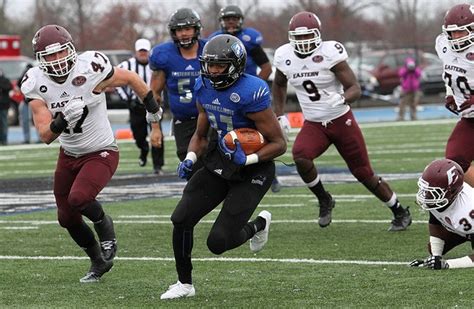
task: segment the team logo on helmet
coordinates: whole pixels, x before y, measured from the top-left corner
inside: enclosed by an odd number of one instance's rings
[[[230,100],[235,103],[236,103],[240,102],[241,98],[240,97],[237,93],[232,93],[230,96]]]
[[[470,52],[466,54],[466,59],[470,60],[468,61],[473,61],[474,59],[474,53],[472,52]]]
[[[86,81],[87,80],[85,76],[78,76],[72,80],[72,84],[75,86],[79,86],[83,85]]]
[[[241,44],[237,43],[239,42],[234,42],[236,43],[232,44],[231,48],[235,55],[239,58],[241,58],[243,53],[243,50]]]
[[[319,63],[323,61],[323,57],[321,55],[317,55],[312,58],[313,62],[318,63]]]

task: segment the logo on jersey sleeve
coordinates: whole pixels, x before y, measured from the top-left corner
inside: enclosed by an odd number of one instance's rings
[[[232,93],[230,96],[230,100],[235,103],[236,103],[240,102],[241,98],[240,98],[239,94],[235,93]]]
[[[249,35],[245,34],[242,36],[242,41],[247,41],[247,42],[251,40],[251,37]]]
[[[80,86],[83,85],[86,81],[87,80],[85,76],[79,76],[75,77],[72,81],[72,85],[76,86]]]
[[[313,62],[317,63],[321,63],[323,60],[324,59],[323,56],[319,55],[317,55],[312,58]]]
[[[470,61],[473,61],[474,59],[474,53],[472,52],[470,52],[466,54],[466,59]]]
[[[47,92],[48,89],[47,88],[45,85],[41,85],[43,86],[40,86],[39,91],[43,93]]]

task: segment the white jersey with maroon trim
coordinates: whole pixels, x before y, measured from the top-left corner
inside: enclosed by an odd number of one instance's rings
[[[455,52],[449,47],[446,35],[440,34],[436,39],[436,46],[435,44],[436,51],[443,64],[443,78],[445,82],[453,91],[455,101],[458,108],[466,100],[466,96],[474,95],[474,46],[460,52]],[[461,113],[461,117],[474,118],[474,106]]]
[[[334,41],[323,41],[321,45],[310,55],[302,59],[296,55],[292,46],[288,43],[278,48],[275,53],[274,60],[274,66],[283,73],[294,88],[305,119],[314,122],[326,122],[341,116],[349,110],[349,105],[343,104],[343,87],[335,75],[330,69],[337,64],[347,60],[348,56],[344,47],[341,43]]]
[[[62,148],[69,153],[76,155],[81,155],[97,151],[114,144],[115,140],[111,126],[107,116],[106,98],[104,93],[93,93],[94,88],[112,72],[113,68],[108,58],[100,52],[88,51],[78,56],[75,66],[64,83],[57,83],[48,76],[38,67],[31,68],[24,77],[21,88],[27,99],[38,99],[46,102],[47,106],[53,117],[63,110],[67,104],[72,98],[81,97],[86,106],[81,118],[73,128],[68,128],[60,134],[59,141]]]
[[[441,212],[437,210],[430,210],[431,214],[436,217],[441,224],[448,230],[461,236],[465,237],[470,234],[474,234],[474,189],[468,183],[464,183],[463,190],[459,194],[451,205],[445,210]]]

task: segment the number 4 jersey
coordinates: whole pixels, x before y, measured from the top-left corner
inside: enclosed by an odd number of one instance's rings
[[[321,45],[311,54],[304,58],[300,58],[295,54],[294,49],[289,43],[282,46],[277,49],[274,56],[274,66],[279,70],[287,77],[288,81],[295,89],[298,100],[306,120],[317,122],[323,122],[332,120],[344,114],[349,110],[349,106],[345,105],[342,97],[343,87],[335,75],[330,69],[337,64],[347,60],[348,56],[346,51],[342,44],[335,41],[323,41]]]
[[[452,51],[448,44],[448,41],[444,33],[437,36],[435,48],[439,57],[443,63],[443,78],[445,82],[453,91],[455,101],[458,107],[466,100],[466,96],[474,95],[474,48],[472,47],[460,52],[456,52]],[[471,108],[462,113],[462,117],[470,118],[474,118],[474,108]]]
[[[85,104],[83,115],[74,127],[65,129],[59,136],[60,145],[68,154],[81,155],[101,150],[107,148],[113,148],[115,141],[113,133],[107,114],[105,93],[94,93],[95,86],[113,74],[113,68],[107,57],[101,53],[92,51],[81,53],[77,58],[76,64],[64,83],[57,83],[48,76],[38,67],[33,67],[26,73],[22,83],[21,89],[27,99],[37,99],[46,102],[47,106],[53,117],[62,111],[72,98],[81,97]]]

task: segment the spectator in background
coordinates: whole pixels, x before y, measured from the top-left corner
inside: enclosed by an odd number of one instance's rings
[[[27,98],[23,98],[22,102],[21,102],[19,107],[20,123],[22,128],[24,139],[24,143],[28,145],[31,141],[31,134],[30,130],[31,124],[30,109],[28,100],[25,99]],[[21,89],[21,85],[23,81],[23,79],[26,73],[29,69],[33,67],[32,63],[27,65],[22,73],[20,78],[17,80],[19,81],[17,85],[19,89]]]
[[[405,61],[405,65],[401,68],[398,73],[400,78],[401,88],[401,97],[399,109],[399,115],[397,120],[404,120],[405,116],[405,110],[408,105],[410,109],[410,120],[416,120],[417,118],[416,114],[418,105],[421,97],[420,85],[421,73],[421,68],[417,66],[415,60],[409,56]]]
[[[262,47],[263,38],[260,32],[253,28],[244,28],[243,26],[244,16],[242,11],[237,5],[228,5],[220,10],[219,15],[219,21],[221,26],[221,30],[216,31],[209,36],[209,39],[220,34],[229,34],[235,36],[241,40],[247,53],[247,61],[245,69],[245,73],[257,76],[267,81],[272,72],[272,67],[268,57]],[[275,177],[271,187],[272,192],[277,192],[281,190],[281,185],[277,177]],[[260,72],[257,75],[257,68],[260,68]]]
[[[8,110],[10,106],[11,102],[9,93],[12,89],[12,85],[10,80],[4,75],[3,71],[0,70],[0,145],[7,145],[8,139]]]
[[[146,110],[140,99],[130,86],[123,86],[116,89],[122,99],[127,101],[130,117],[130,124],[136,146],[140,149],[139,166],[144,167],[147,162],[147,157],[150,150],[150,146],[147,140],[149,125],[146,121]],[[149,40],[141,38],[135,42],[135,56],[119,64],[118,67],[137,73],[149,87],[152,73],[149,64],[149,53],[151,49],[151,44]],[[158,175],[162,175],[162,167],[164,164],[164,148],[163,135],[160,141],[161,148],[151,146],[151,153],[154,173]]]

